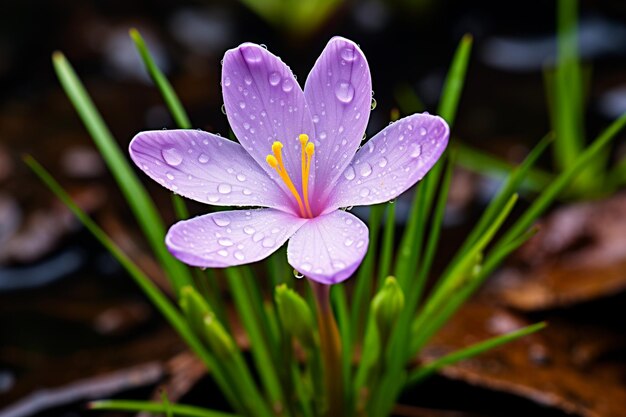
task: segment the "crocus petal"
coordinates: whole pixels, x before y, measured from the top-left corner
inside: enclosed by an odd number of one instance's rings
[[[327,210],[358,205],[369,205],[392,200],[420,180],[438,160],[446,147],[449,135],[448,125],[441,117],[425,114],[415,114],[398,121],[387,127],[372,138],[357,152],[353,161],[340,177],[327,202]]]
[[[227,51],[223,60],[222,89],[226,112],[230,125],[241,144],[268,174],[283,186],[276,172],[266,162],[267,155],[272,153],[272,145],[275,140],[283,143],[283,158],[287,172],[296,188],[300,191],[302,178],[301,145],[298,138],[301,133],[313,137],[314,128],[309,111],[306,105],[303,92],[289,68],[277,57],[258,45],[246,42],[237,48]],[[313,171],[309,180],[313,184]]]
[[[173,192],[200,202],[216,205],[241,206],[261,206],[277,208],[287,211],[292,211],[284,193],[239,144],[209,133],[197,130],[161,130],[141,132],[130,142],[130,155],[134,162],[148,175]]]
[[[218,212],[179,222],[172,226],[166,236],[166,244],[171,253],[180,260],[190,265],[201,267],[225,267],[249,263],[262,260],[274,252],[308,220],[274,209],[255,209],[247,210]]]
[[[349,278],[360,264],[367,250],[369,240],[367,226],[355,216],[345,211],[335,211],[330,213],[311,219],[300,228],[289,241],[287,252],[288,261],[292,267],[311,279],[324,284],[334,284]]]
[[[315,126],[315,137],[316,193],[321,193],[335,182],[352,159],[363,137],[368,121],[371,109],[372,91],[371,77],[368,64],[360,48],[352,41],[339,37],[334,37],[329,42],[315,64],[306,81],[304,92]]]

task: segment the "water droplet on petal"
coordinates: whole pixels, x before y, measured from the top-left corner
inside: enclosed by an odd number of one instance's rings
[[[245,109],[246,105],[246,103],[242,101],[239,103],[239,107],[242,109]]]
[[[276,86],[280,83],[281,77],[279,73],[277,72],[272,72],[269,76],[269,81],[270,85],[275,86]]]
[[[298,271],[294,269],[293,272],[294,277],[298,279],[302,279],[304,276],[304,274],[303,274]]]
[[[346,61],[350,62],[355,60],[356,58],[356,54],[355,50],[351,47],[347,47],[343,49],[342,48],[341,54],[340,52],[342,58]]]
[[[365,187],[360,190],[359,195],[362,197],[366,197],[368,196],[370,192],[369,188],[368,188]]]
[[[427,133],[427,129],[424,127],[422,125],[419,129],[419,132],[421,136],[425,136]]]
[[[218,202],[220,197],[214,194],[208,194],[207,198],[209,202],[214,203]]]
[[[251,235],[255,233],[255,229],[251,226],[244,226],[244,228],[243,229],[245,234]]]
[[[242,191],[243,194],[249,196],[247,195],[251,195],[252,194],[251,190],[250,190],[246,188],[245,187]]]
[[[293,89],[294,85],[293,81],[291,79],[287,78],[285,78],[282,83],[282,90],[285,92],[289,92]]]
[[[355,91],[353,86],[349,82],[345,81],[339,81],[335,86],[335,95],[338,100],[344,103],[350,103],[353,99]]]
[[[246,176],[244,174],[239,173],[236,177],[238,181],[243,182],[246,180]]]
[[[227,247],[233,246],[233,241],[227,238],[220,238],[222,239],[218,239],[218,243],[222,246]]]
[[[336,260],[332,262],[332,267],[336,270],[342,269],[346,266],[344,262]]]
[[[245,47],[241,48],[241,50],[245,60],[249,63],[257,63],[261,61],[262,57],[260,51],[253,47]]]
[[[213,220],[216,225],[222,227],[228,226],[231,222],[229,216],[224,214],[221,214],[213,216]]]
[[[229,86],[231,85],[231,81],[230,77],[225,77],[224,82],[224,86],[228,87]]]
[[[168,165],[173,166],[177,166],[181,164],[183,160],[183,158],[180,152],[175,148],[169,148],[162,150],[161,154],[164,160]]]
[[[374,110],[376,108],[377,104],[377,102],[375,98],[372,98],[371,106],[371,110]]]
[[[168,172],[167,174],[166,172],[166,176],[170,181],[174,180],[174,175],[172,173]]]
[[[379,167],[384,168],[387,164],[388,162],[386,158],[384,157],[383,157],[379,160],[378,165]]]
[[[344,241],[344,245],[348,247],[352,245],[354,241],[353,239],[349,238],[348,238]]]
[[[217,253],[223,257],[227,257],[228,255],[228,251],[223,249],[221,251],[220,249]]]
[[[247,74],[244,78],[244,81],[246,85],[251,85],[252,83],[252,78],[248,75]]]
[[[232,189],[231,185],[224,183],[218,185],[218,192],[221,194],[229,194],[232,190]]]
[[[363,162],[360,167],[359,171],[360,175],[364,177],[368,177],[372,172],[372,168],[370,164],[366,162]]]
[[[237,260],[242,261],[245,259],[244,253],[240,251],[236,251],[234,254],[234,256]]]
[[[207,163],[209,160],[209,158],[207,154],[201,153],[198,157],[198,162],[202,163],[203,164]]]
[[[258,232],[252,236],[254,237],[252,238],[254,242],[258,242],[264,238],[264,234],[262,232]]]
[[[312,116],[312,120],[314,123],[318,123],[320,120],[319,116],[316,114]]]
[[[303,271],[307,272],[311,271],[312,267],[313,266],[309,263],[303,263],[300,267]]]
[[[419,157],[420,156],[422,152],[422,148],[420,144],[414,143],[411,150],[410,157],[415,158]]]
[[[268,248],[274,247],[276,243],[274,239],[268,237],[263,240],[262,245],[263,247]]]
[[[347,180],[351,180],[355,178],[355,171],[353,167],[354,166],[349,166],[344,172],[344,176]]]

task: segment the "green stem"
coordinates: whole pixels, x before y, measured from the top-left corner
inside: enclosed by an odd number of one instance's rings
[[[320,341],[320,348],[324,372],[324,377],[328,409],[325,415],[328,417],[344,417],[343,400],[342,353],[341,341],[336,321],[330,303],[330,285],[319,284],[309,279],[314,294],[317,308],[317,317]]]

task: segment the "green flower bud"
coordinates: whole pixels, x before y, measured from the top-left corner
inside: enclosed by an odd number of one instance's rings
[[[179,303],[186,317],[187,321],[196,333],[201,334],[204,328],[204,318],[209,315],[214,315],[213,311],[204,298],[191,286],[186,286],[181,289],[181,298]]]
[[[404,307],[404,293],[394,277],[389,276],[386,280],[383,286],[373,299],[371,305],[372,310],[379,332],[381,336],[388,336],[395,326]]]
[[[205,339],[212,350],[218,358],[226,359],[237,353],[237,348],[234,341],[231,336],[226,330],[215,316],[213,313],[204,318],[204,332],[203,332]]]
[[[309,306],[303,298],[297,293],[289,288],[284,283],[276,288],[275,299],[278,309],[278,315],[286,332],[297,339],[305,349],[312,349],[316,347],[315,329],[315,325],[312,312]]]

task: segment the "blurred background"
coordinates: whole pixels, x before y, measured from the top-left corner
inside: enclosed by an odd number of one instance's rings
[[[52,172],[83,208],[158,280],[159,275],[114,182],[57,81],[51,62],[52,51],[61,50],[71,61],[123,149],[139,130],[175,127],[171,117],[143,67],[127,30],[139,28],[158,64],[175,87],[195,127],[228,135],[220,88],[220,61],[225,51],[247,41],[264,44],[290,66],[302,84],[328,39],[339,34],[359,43],[371,66],[376,103],[367,132],[373,134],[389,123],[391,111],[399,108],[435,112],[443,81],[457,45],[464,34],[474,35],[474,46],[453,135],[460,141],[514,164],[551,128],[543,74],[555,61],[556,1],[492,3],[488,1],[381,0],[101,1],[27,0],[0,4],[0,416],[53,415],[71,416],[92,414],[84,409],[85,400],[107,397],[150,398],[164,385],[175,401],[215,402],[202,369],[122,270],[22,163],[21,154],[30,153]],[[550,333],[516,344],[516,348],[451,369],[405,395],[397,415],[434,416],[548,416],[623,417],[626,413],[626,342],[622,324],[626,284],[625,199],[619,197],[588,203],[567,202],[545,222],[553,243],[529,248],[516,259],[524,266],[510,271],[478,297],[490,302],[469,305],[425,354],[434,356],[446,345],[464,346],[490,332],[504,331],[527,320],[550,319]],[[590,139],[626,111],[626,3],[619,0],[580,3],[579,44],[587,79],[586,134]],[[442,243],[452,251],[499,181],[460,169],[455,177]],[[593,264],[584,285],[556,267],[583,251]],[[515,291],[508,285],[534,269],[548,278]],[[145,181],[169,219],[173,220],[168,193]],[[622,134],[610,157],[614,160],[625,152]],[[548,171],[553,163],[548,155],[540,163]],[[544,270],[546,253],[551,254],[548,271]],[[191,206],[194,213],[202,213],[201,206]]]

